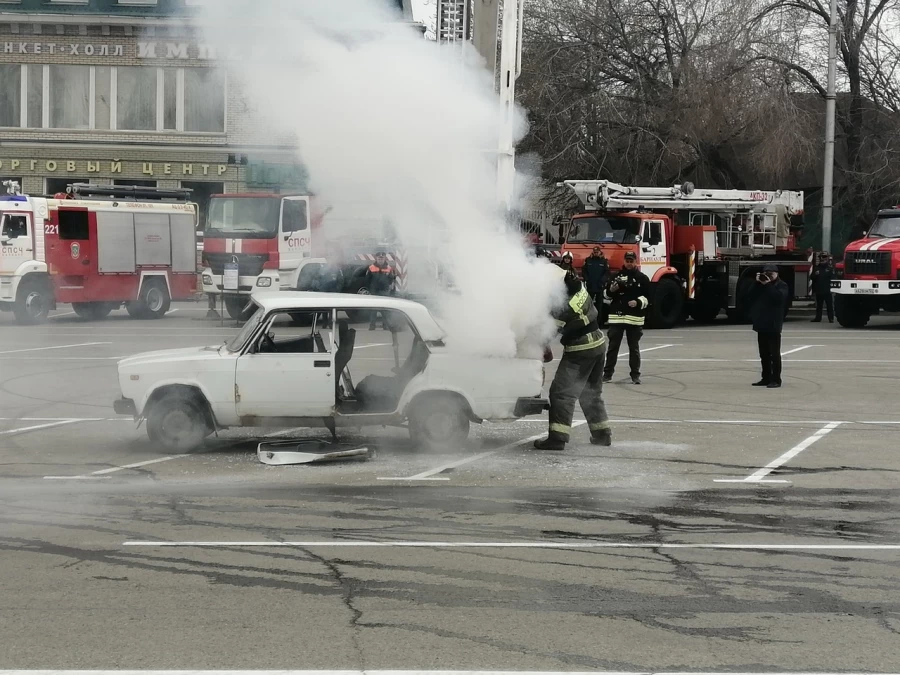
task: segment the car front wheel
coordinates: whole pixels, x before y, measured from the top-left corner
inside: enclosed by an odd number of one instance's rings
[[[147,431],[149,439],[153,442],[162,445],[166,450],[174,452],[187,452],[200,446],[211,430],[201,404],[195,399],[175,394],[168,394],[153,405],[147,417]]]

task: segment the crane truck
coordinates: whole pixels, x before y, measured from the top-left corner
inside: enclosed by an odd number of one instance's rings
[[[798,249],[804,206],[804,193],[796,191],[699,189],[688,183],[663,188],[627,186],[607,180],[571,180],[558,184],[572,190],[582,204],[582,212],[573,216],[565,229],[560,254],[570,253],[577,272],[596,245],[604,251],[612,270],[620,269],[626,252],[636,252],[641,270],[650,278],[653,290],[647,320],[652,327],[671,328],[687,314],[697,322],[712,322],[723,309],[734,320],[745,320],[748,309],[744,300],[757,274],[765,264],[775,264],[790,288],[792,297],[806,297],[811,254]]]

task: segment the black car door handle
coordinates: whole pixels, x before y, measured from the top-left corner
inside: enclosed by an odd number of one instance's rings
[[[314,363],[314,367],[319,368],[327,368],[331,366],[331,362],[329,361],[315,361]]]

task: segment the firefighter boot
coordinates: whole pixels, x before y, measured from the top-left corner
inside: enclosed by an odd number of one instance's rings
[[[592,432],[591,443],[592,445],[611,446],[611,431],[608,429],[601,429]]]
[[[547,438],[535,441],[534,444],[534,448],[540,450],[559,451],[563,451],[567,442],[567,438],[556,433],[551,432]]]

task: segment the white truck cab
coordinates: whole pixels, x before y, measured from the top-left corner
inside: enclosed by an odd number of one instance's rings
[[[470,422],[514,419],[539,413],[549,405],[541,398],[545,366],[537,359],[476,357],[457,354],[444,344],[444,333],[423,304],[387,297],[299,292],[255,294],[256,311],[232,340],[223,345],[151,352],[123,359],[117,366],[122,398],[115,403],[115,411],[147,422],[148,437],[169,450],[184,451],[199,446],[208,435],[228,427],[283,426],[325,426],[335,433],[336,426],[408,426],[412,441],[427,447],[457,447],[467,440]],[[342,316],[377,311],[381,313],[392,337],[396,362],[392,370],[367,372],[371,359],[354,360],[356,332]],[[354,385],[351,367],[357,376],[368,373]],[[400,359],[401,343],[406,356]]]

